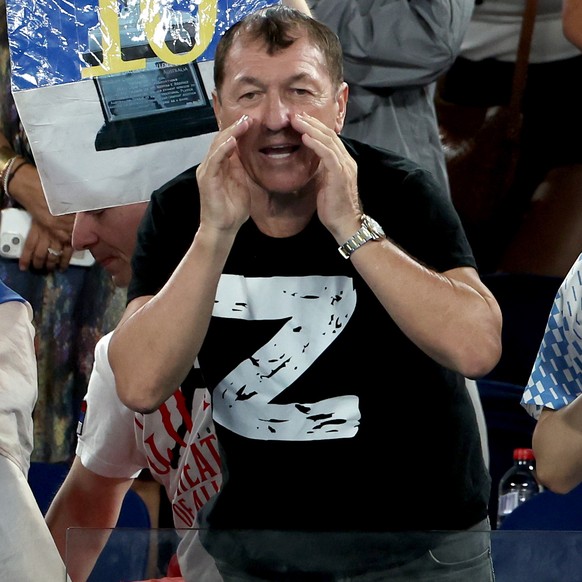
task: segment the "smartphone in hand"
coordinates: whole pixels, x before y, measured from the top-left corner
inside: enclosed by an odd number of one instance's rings
[[[27,236],[30,229],[32,220],[30,215],[26,210],[18,208],[8,208],[2,210],[0,214],[0,256],[12,259],[19,259],[22,253]],[[89,267],[93,265],[95,261],[89,250],[83,250],[74,252],[70,261],[70,265],[76,266]]]

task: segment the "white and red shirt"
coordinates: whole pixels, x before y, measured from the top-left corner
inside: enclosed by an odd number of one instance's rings
[[[165,488],[172,505],[175,528],[195,528],[197,511],[219,490],[221,482],[220,461],[210,406],[210,396],[205,388],[187,389],[180,388],[155,412],[147,414],[133,412],[122,404],[117,395],[114,378],[107,356],[110,333],[98,342],[95,352],[95,361],[83,407],[78,429],[77,455],[86,468],[102,476],[114,478],[135,478],[142,469],[149,469],[153,477]]]

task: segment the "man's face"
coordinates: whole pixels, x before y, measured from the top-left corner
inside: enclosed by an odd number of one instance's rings
[[[72,242],[74,250],[81,250],[88,249],[94,257],[111,275],[116,286],[121,287],[127,287],[131,278],[131,258],[136,244],[137,230],[141,220],[147,207],[147,202],[133,204],[77,213],[75,220],[72,237]]]
[[[220,98],[214,96],[215,112],[221,128],[225,128],[245,114],[254,120],[252,126],[238,141],[238,153],[245,168],[254,181],[269,192],[292,192],[301,189],[314,177],[319,165],[319,159],[312,150],[303,145],[300,134],[292,127],[290,120],[298,113],[304,112],[318,119],[338,133],[343,125],[347,96],[347,88],[345,84],[339,89],[333,85],[327,72],[323,55],[303,36],[286,49],[269,56],[262,42],[246,42],[244,37],[237,39],[231,48],[225,65],[225,80],[220,91]]]

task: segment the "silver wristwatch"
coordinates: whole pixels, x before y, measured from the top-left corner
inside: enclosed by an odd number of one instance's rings
[[[376,240],[387,237],[379,223],[367,215],[363,214],[361,218],[362,222],[362,227],[351,237],[337,249],[346,260],[350,257],[352,253],[366,243],[372,240]]]

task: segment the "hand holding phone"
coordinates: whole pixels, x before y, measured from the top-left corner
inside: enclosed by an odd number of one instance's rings
[[[26,210],[18,208],[8,208],[2,210],[0,214],[0,256],[12,259],[19,259],[22,254],[23,248],[32,224],[32,220],[30,215]],[[77,266],[88,267],[93,265],[95,261],[89,250],[74,251],[69,265]]]

